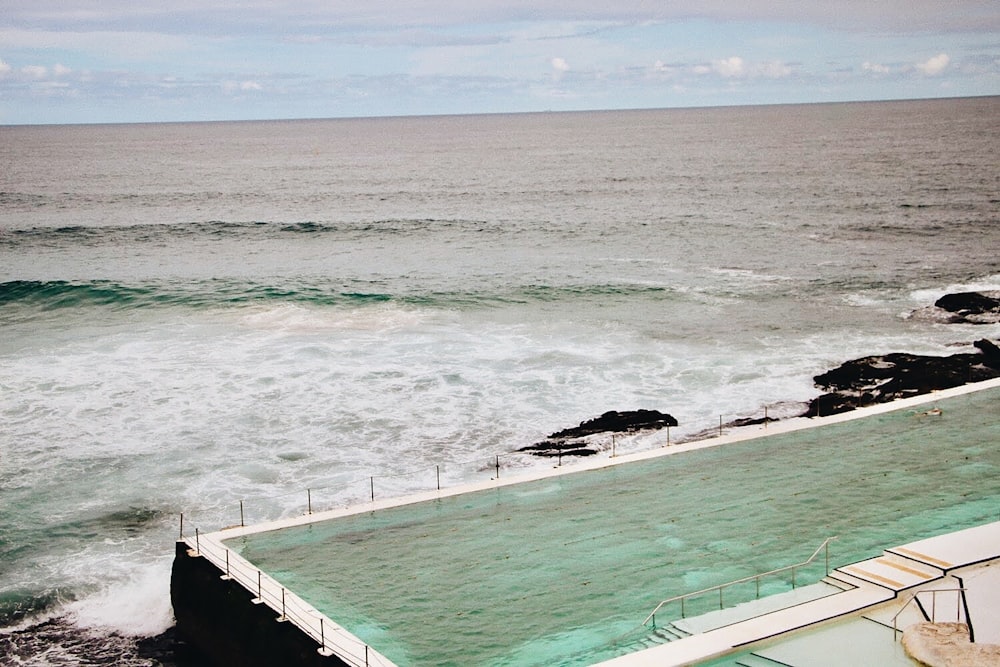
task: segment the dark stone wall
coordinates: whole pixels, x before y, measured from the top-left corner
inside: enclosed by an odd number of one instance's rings
[[[199,653],[203,658],[220,667],[242,666],[249,667],[348,667],[344,661],[334,656],[324,657],[318,653],[319,644],[289,622],[278,622],[276,612],[262,603],[255,605],[251,601],[255,596],[235,581],[220,579],[223,573],[204,558],[190,555],[188,544],[178,540],[171,575],[171,597],[176,623],[177,638]]]

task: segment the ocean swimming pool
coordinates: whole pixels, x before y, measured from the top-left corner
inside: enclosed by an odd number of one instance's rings
[[[921,416],[926,408],[894,410],[860,419],[633,463],[555,477],[230,539],[227,545],[399,665],[586,665],[639,649],[644,631],[636,631],[643,618],[663,598],[801,561],[827,536],[840,535],[830,551],[832,567],[872,556],[884,547],[996,520],[1000,506],[1000,389],[994,388],[938,401],[941,417]],[[824,572],[820,563],[809,575],[817,580]]]

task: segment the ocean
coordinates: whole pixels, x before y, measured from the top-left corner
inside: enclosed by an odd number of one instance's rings
[[[1000,98],[669,110],[178,124],[0,127],[0,663],[156,665],[144,642],[170,629],[169,570],[182,513],[187,532],[302,513],[308,500],[321,508],[420,489],[440,469],[445,485],[478,479],[502,461],[504,476],[553,463],[515,450],[609,410],[657,409],[680,421],[670,437],[683,438],[737,417],[796,416],[817,393],[812,377],[851,358],[895,351],[942,355],[971,350],[974,339],[1000,337],[1000,325],[949,324],[917,314],[948,291],[1000,290]],[[619,437],[607,446],[632,451],[663,444],[661,433]]]

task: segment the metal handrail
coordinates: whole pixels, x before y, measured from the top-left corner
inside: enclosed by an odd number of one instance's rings
[[[925,589],[914,592],[892,618],[892,623],[894,634],[894,640],[898,640],[898,633],[903,632],[897,626],[897,619],[908,606],[915,601],[919,604],[918,597],[922,594],[932,593],[932,601],[930,622],[936,623],[936,601],[937,593],[942,592],[950,592],[957,593],[956,600],[957,607],[956,612],[956,622],[961,622],[962,610],[964,607],[966,611],[965,617],[967,626],[969,630],[970,642],[974,642],[972,625],[968,615],[968,608],[965,594],[967,589],[964,587],[957,588],[935,589]],[[926,612],[922,611],[926,619]]]
[[[759,598],[759,583],[761,578],[792,570],[792,586],[795,587],[795,570],[811,564],[824,549],[826,550],[825,562],[826,574],[829,575],[829,543],[839,537],[833,536],[826,538],[823,542],[807,560],[803,562],[735,580],[697,591],[677,596],[661,601],[645,619],[641,625],[645,625],[652,620],[655,628],[655,615],[661,608],[670,603],[681,601],[681,617],[684,618],[684,600],[717,590],[719,591],[720,609],[723,609],[722,598],[722,592],[724,588],[754,580],[757,585],[757,594]]]
[[[346,663],[355,667],[391,666],[393,663],[352,634],[332,621],[324,623],[325,616],[305,601],[231,550],[207,536],[200,536],[196,530],[195,540],[189,537],[181,538],[192,550],[192,555],[204,557],[222,572],[222,579],[234,581],[256,596],[251,602],[255,604],[264,604],[278,613],[277,621],[288,621],[295,625],[305,634],[319,644],[318,652],[323,656],[335,655]]]

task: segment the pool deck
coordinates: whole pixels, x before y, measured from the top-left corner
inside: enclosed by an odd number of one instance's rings
[[[471,483],[434,491],[429,491],[248,526],[236,526],[209,533],[181,536],[192,557],[204,557],[223,573],[223,579],[234,580],[255,595],[254,603],[269,606],[319,643],[321,655],[335,655],[347,664],[392,666],[392,662],[317,610],[224,545],[225,540],[295,526],[311,524],[381,509],[401,506],[567,474],[634,462],[867,417],[877,414],[929,404],[942,399],[1000,386],[1000,378],[863,408],[823,418],[794,418],[759,427],[736,428],[722,436],[608,458],[600,457],[555,469],[544,468],[522,475]],[[883,556],[835,569],[828,579],[845,590],[840,593],[765,614],[601,663],[601,667],[635,667],[697,664],[795,630],[854,615],[893,600],[902,592],[939,583],[955,570],[1000,559],[1000,521],[886,550]],[[980,600],[981,618],[991,620],[980,630],[977,625],[977,638],[990,636],[1000,643],[1000,564],[989,577],[979,577],[978,591],[970,589],[969,598]]]
[[[848,587],[844,592],[758,616],[720,628],[697,634],[601,663],[599,667],[664,667],[694,665],[791,632],[871,610],[878,605],[895,600],[902,594],[904,600],[917,591],[950,588],[954,585],[947,577],[981,565],[1000,562],[1000,521],[888,549],[881,556],[835,569],[828,578]],[[997,625],[1000,602],[1000,567],[979,568],[989,576],[966,576],[969,602],[969,615],[975,624],[977,641],[984,644],[1000,640],[1000,629]]]

